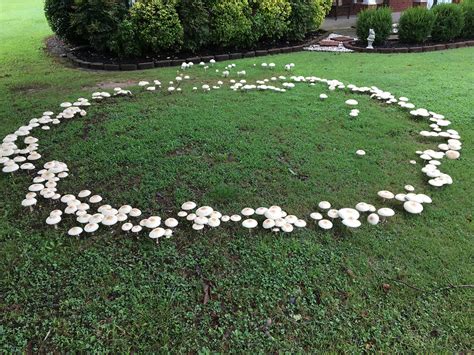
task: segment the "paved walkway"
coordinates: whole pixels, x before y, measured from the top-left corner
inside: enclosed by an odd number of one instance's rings
[[[327,17],[321,26],[321,29],[330,32],[335,32],[342,35],[355,36],[355,27],[357,16],[349,16],[349,20],[346,16],[338,16],[337,20],[333,17]],[[394,23],[399,21],[400,16],[400,12],[395,12],[391,14]]]

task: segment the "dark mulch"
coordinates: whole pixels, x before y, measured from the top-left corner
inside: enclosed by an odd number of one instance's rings
[[[429,41],[425,42],[422,44],[414,44],[402,43],[397,40],[389,40],[384,43],[385,44],[379,45],[373,47],[377,49],[380,48],[415,48],[423,46],[445,45],[448,43],[444,43]],[[361,48],[366,48],[367,45],[361,42],[357,41],[358,42],[352,43],[353,46]],[[456,39],[455,41],[449,42],[454,44],[464,42],[468,39]]]
[[[164,60],[168,60],[194,58],[194,57],[198,58],[223,54],[228,54],[238,52],[245,53],[249,51],[264,50],[269,50],[302,45],[310,45],[320,40],[325,35],[325,31],[316,31],[307,35],[304,41],[295,42],[287,41],[283,41],[272,43],[261,43],[258,48],[247,49],[231,51],[213,48],[207,48],[195,53],[187,52],[182,52],[177,54],[173,53],[165,53],[157,55],[140,57],[118,58],[110,54],[96,52],[90,48],[86,47],[80,47],[71,52],[79,59],[87,62],[91,62],[109,64],[122,64],[127,63],[134,64]]]

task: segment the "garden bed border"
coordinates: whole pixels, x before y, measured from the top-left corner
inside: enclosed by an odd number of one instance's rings
[[[192,62],[196,64],[202,61],[204,62],[208,62],[213,58],[216,62],[235,59],[256,57],[301,51],[316,40],[312,40],[306,44],[262,50],[253,50],[242,52],[232,52],[232,53],[190,57],[178,59],[172,59],[148,61],[137,63],[115,63],[89,62],[78,58],[73,52],[77,50],[87,48],[87,46],[78,47],[68,50],[66,57],[76,66],[87,69],[95,70],[118,71],[125,71],[142,70],[163,67],[173,67],[180,66],[184,62]]]
[[[356,41],[350,41],[344,42],[344,46],[348,49],[359,52],[370,53],[415,53],[426,52],[457,48],[468,47],[474,46],[474,40],[465,40],[463,41],[445,43],[426,45],[413,46],[409,47],[387,48],[379,48],[369,49],[361,47],[356,45]]]

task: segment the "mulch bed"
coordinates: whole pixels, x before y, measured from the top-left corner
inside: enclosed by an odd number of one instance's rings
[[[344,46],[349,49],[356,51],[370,53],[399,53],[420,52],[424,52],[457,48],[467,47],[470,46],[474,46],[474,40],[457,40],[452,42],[446,43],[441,43],[427,42],[423,44],[417,44],[413,45],[401,43],[397,40],[387,40],[384,45],[374,47],[374,49],[367,49],[365,44],[361,42],[355,41],[344,42]]]
[[[308,35],[304,41],[298,42],[283,42],[272,44],[261,44],[259,48],[252,50],[229,52],[217,51],[210,48],[204,50],[198,53],[182,53],[178,55],[166,54],[133,58],[126,58],[122,59],[105,54],[95,52],[89,47],[85,46],[73,48],[67,50],[67,57],[76,65],[85,68],[96,70],[136,70],[149,69],[157,67],[179,66],[184,62],[192,62],[196,64],[202,61],[207,63],[212,59],[219,61],[253,57],[270,55],[300,51],[305,47],[318,42],[326,35],[324,31],[317,31]],[[56,51],[48,45],[47,48],[50,53]],[[50,41],[54,44],[56,40],[52,36]]]

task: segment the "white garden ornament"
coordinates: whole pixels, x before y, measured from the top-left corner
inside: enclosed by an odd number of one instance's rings
[[[69,223],[75,220],[77,225],[68,227],[67,235],[78,236],[84,233],[93,233],[99,229],[114,228],[123,232],[135,234],[147,233],[151,239],[170,238],[175,230],[188,224],[196,232],[231,224],[238,225],[249,230],[259,228],[275,232],[289,233],[302,228],[309,228],[306,220],[295,215],[289,214],[280,206],[245,207],[238,213],[223,214],[210,206],[200,206],[194,201],[183,202],[175,216],[149,216],[143,219],[141,210],[128,204],[114,207],[103,203],[102,197],[83,186],[77,189],[77,195],[70,193],[62,194],[60,188],[62,180],[70,174],[67,164],[57,161],[41,162],[42,157],[39,151],[39,140],[32,135],[35,129],[54,129],[59,124],[72,119],[80,119],[88,114],[85,109],[92,104],[83,97],[75,101],[60,103],[61,111],[55,116],[52,111],[45,111],[40,117],[31,119],[28,124],[5,136],[0,147],[0,161],[3,173],[12,174],[23,171],[37,171],[21,205],[31,209],[35,206],[48,207],[40,201],[49,199],[54,207],[45,223],[56,228],[65,220]],[[312,76],[307,77],[294,75],[288,78],[284,76],[274,76],[269,79],[259,80],[254,84],[242,79],[229,79],[229,88],[236,92],[265,91],[283,93],[296,87],[298,83],[321,84],[326,85],[329,91],[344,90],[355,95],[365,94],[378,101],[388,104],[397,103],[400,108],[415,118],[428,120],[429,130],[419,132],[423,139],[446,139],[433,148],[417,151],[418,161],[422,164],[421,170],[427,177],[428,184],[434,187],[442,187],[453,183],[452,177],[440,170],[443,159],[460,160],[462,147],[461,136],[457,131],[445,128],[452,123],[443,116],[423,108],[418,108],[405,97],[399,97],[375,87],[359,87],[353,84],[345,84],[337,80],[330,80]],[[335,208],[327,201],[322,201],[314,205],[319,210],[308,213],[312,221],[310,229],[316,225],[321,229],[330,231],[336,223],[352,229],[360,227],[365,220],[370,225],[377,225],[380,221],[385,222],[397,213],[392,208],[374,205],[364,202],[355,203],[355,209],[351,206],[339,206]],[[421,193],[414,193],[413,185],[406,184],[396,193],[381,189],[373,199],[379,203],[398,205],[399,210],[414,215],[422,213],[425,209],[424,205],[432,203],[431,197]],[[112,97],[132,96],[132,91],[115,88],[113,94],[106,92],[94,92],[91,100],[102,101]],[[180,74],[175,79],[176,85],[171,82],[167,89],[169,96],[185,90],[184,83],[191,76]],[[162,86],[159,80],[142,80],[137,85],[148,91],[154,91]],[[227,84],[220,80],[215,85],[201,84],[202,91],[206,92],[223,87]],[[221,78],[228,78],[236,64],[230,64],[222,73]],[[348,98],[344,103],[349,106],[358,105],[358,100]],[[275,63],[261,63],[262,68],[276,69]],[[193,67],[192,62],[182,64],[182,71]],[[288,73],[295,67],[293,63],[283,66]],[[359,114],[359,109],[352,109],[350,116],[355,117]],[[355,153],[361,157],[367,153],[359,148]],[[325,100],[329,96],[323,92],[318,99]],[[244,76],[248,73],[241,69],[236,76]],[[212,59],[209,64],[213,66],[217,63]],[[201,62],[200,67],[206,69],[205,63]],[[417,160],[411,160],[409,164],[416,164]],[[63,210],[65,215],[74,217],[63,218]],[[198,91],[198,86],[194,86],[193,91]]]

